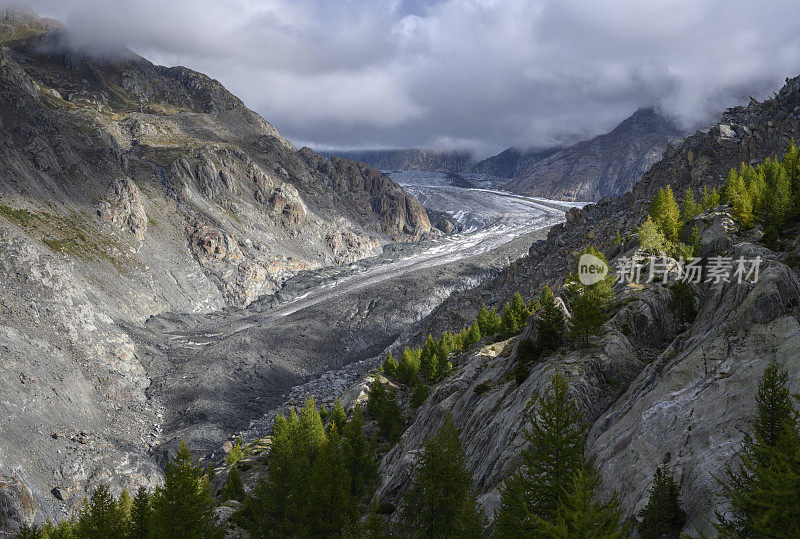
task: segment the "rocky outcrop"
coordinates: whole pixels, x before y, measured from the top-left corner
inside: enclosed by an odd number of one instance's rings
[[[133,235],[137,240],[142,241],[147,230],[147,216],[141,198],[141,194],[135,183],[128,178],[114,180],[110,186],[108,198],[99,204],[97,212],[101,218],[109,221],[118,228],[126,231]]]
[[[607,196],[620,195],[628,191],[653,164],[660,160],[667,145],[683,134],[671,121],[650,109],[640,109],[610,132],[558,151],[543,158],[532,158],[526,163],[517,164],[513,180],[505,185],[506,189],[522,194],[555,199],[579,201],[595,201]]]
[[[0,475],[0,533],[5,536],[13,536],[17,534],[23,525],[32,526],[37,512],[37,507],[30,489],[17,477],[13,475]]]
[[[656,284],[643,290],[621,290],[620,295],[626,304],[604,328],[603,335],[592,348],[581,350],[564,350],[533,366],[527,379],[520,386],[515,382],[513,371],[517,361],[516,342],[536,335],[534,316],[520,337],[493,344],[482,343],[457,361],[454,371],[436,386],[397,445],[381,460],[380,483],[375,499],[396,503],[410,481],[419,452],[426,439],[438,430],[448,414],[460,432],[469,467],[479,491],[479,501],[490,517],[499,505],[498,487],[516,465],[517,457],[526,444],[523,434],[538,397],[548,391],[551,378],[557,369],[570,378],[571,394],[581,403],[590,424],[612,405],[627,386],[640,373],[659,346],[670,340],[673,326],[667,309],[668,291]]]

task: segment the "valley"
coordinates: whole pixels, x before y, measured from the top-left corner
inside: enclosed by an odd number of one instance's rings
[[[172,450],[181,438],[196,450],[211,450],[266,412],[283,403],[292,387],[311,381],[325,372],[344,369],[351,378],[369,370],[386,347],[408,338],[416,324],[454,291],[474,287],[526,253],[531,242],[544,237],[549,227],[563,220],[564,207],[498,191],[453,187],[433,176],[406,189],[426,191],[439,208],[473,223],[464,231],[417,244],[397,244],[386,248],[383,254],[347,265],[305,272],[289,280],[276,295],[265,297],[242,309],[226,310],[201,316],[175,313],[152,317],[143,328],[128,327],[139,349],[149,350],[146,360],[153,383],[147,394],[163,404],[165,416],[159,452]],[[342,392],[323,385],[314,395],[321,401],[329,403]],[[338,386],[345,390],[349,377],[337,374]]]

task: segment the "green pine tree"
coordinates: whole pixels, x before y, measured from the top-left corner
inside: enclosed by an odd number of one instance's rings
[[[203,470],[193,459],[186,443],[182,442],[174,458],[166,463],[164,484],[156,491],[153,502],[153,507],[156,525],[156,533],[162,536],[179,539],[223,537],[213,510],[214,507],[207,478]]]
[[[408,385],[412,383],[419,373],[420,367],[420,356],[419,351],[412,350],[408,347],[405,347],[402,353],[401,358],[397,371],[397,379],[402,383]]]
[[[696,316],[695,299],[695,294],[691,284],[686,281],[676,281],[670,288],[670,298],[668,302],[668,307],[676,321],[682,326],[685,324],[694,322]]]
[[[363,500],[377,479],[377,464],[375,460],[375,450],[374,443],[365,437],[363,432],[365,421],[359,407],[352,411],[351,417],[343,429],[342,436],[345,464],[349,472],[351,480],[351,494],[355,500]]]
[[[542,291],[540,301],[541,308],[538,312],[537,329],[538,330],[536,343],[541,354],[545,356],[557,350],[561,346],[565,324],[565,316],[562,310],[557,306],[554,295],[548,286],[545,286]]]
[[[587,539],[591,538],[620,539],[627,537],[627,527],[620,522],[621,510],[615,493],[609,500],[603,502],[599,500],[597,491],[600,483],[599,475],[588,465],[580,468],[562,497],[554,520],[540,522],[541,535],[545,537],[564,539]]]
[[[331,412],[331,421],[335,428],[338,434],[342,434],[341,433],[347,422],[347,415],[342,403],[337,397],[334,402],[333,408]]]
[[[391,351],[389,351],[385,360],[383,363],[383,371],[387,376],[392,377],[397,377],[398,364]]]
[[[137,492],[134,498],[129,521],[127,535],[128,539],[145,539],[150,538],[153,534],[153,514],[151,502],[151,495],[144,487],[140,487]]]
[[[356,524],[358,517],[358,507],[351,493],[351,478],[345,463],[345,459],[338,434],[334,431],[320,449],[315,459],[305,485],[304,494],[302,499],[304,504],[302,533],[300,535],[311,537],[323,537],[340,536],[347,530]]]
[[[233,465],[230,470],[222,491],[221,498],[223,501],[232,500],[243,501],[246,496],[240,473],[236,465]]]
[[[481,305],[479,312],[476,318],[476,322],[481,336],[492,336],[498,333],[501,329],[501,320],[493,306],[491,309],[487,309],[485,305]]]
[[[797,417],[788,387],[788,372],[780,369],[774,358],[767,367],[759,383],[756,399],[757,411],[753,424],[753,434],[745,436],[742,450],[739,454],[737,466],[728,465],[725,479],[722,483],[724,494],[730,504],[730,513],[725,515],[718,514],[718,530],[722,535],[740,537],[800,537],[800,514],[797,494],[800,490],[800,436],[798,432]]]
[[[470,348],[479,342],[483,336],[481,331],[480,331],[478,323],[476,321],[469,329],[467,333],[464,348],[465,350]]]
[[[555,520],[557,510],[574,476],[584,464],[583,455],[586,432],[582,409],[569,397],[569,382],[557,371],[552,378],[552,393],[538,398],[538,406],[530,412],[531,427],[523,433],[529,445],[521,454],[519,467],[506,480],[501,488],[501,505],[495,516],[496,533],[500,537],[516,537],[537,535],[541,520]]]
[[[680,205],[680,223],[687,223],[702,212],[702,207],[696,203],[693,190],[689,187],[685,192]]]
[[[672,475],[666,468],[658,467],[655,471],[647,506],[638,514],[641,519],[638,525],[638,531],[642,539],[678,539],[685,523],[686,517],[685,511],[682,509],[679,494],[679,488]]]
[[[95,489],[90,498],[81,511],[75,529],[75,536],[80,539],[91,539],[99,537],[114,539],[124,539],[127,531],[127,520],[123,510],[110,492],[107,485],[101,484]]]
[[[667,251],[670,243],[650,216],[648,216],[645,221],[637,230],[640,246],[646,252],[658,255]]]
[[[764,214],[764,220],[780,230],[790,216],[793,202],[791,181],[785,171],[777,160],[768,162],[771,164],[765,170],[767,174],[767,188],[765,193]]]
[[[669,185],[660,189],[651,202],[649,214],[653,221],[664,235],[670,241],[678,241],[679,237],[680,209],[675,199],[674,193]]]
[[[420,356],[420,367],[419,371],[421,376],[427,380],[431,380],[437,376],[439,370],[438,359],[438,347],[436,341],[435,342],[430,334],[429,334],[422,348]]]
[[[481,537],[486,518],[476,505],[476,496],[471,475],[466,466],[466,459],[458,432],[448,416],[441,430],[426,442],[411,486],[404,495],[401,514],[404,536],[419,537]]]

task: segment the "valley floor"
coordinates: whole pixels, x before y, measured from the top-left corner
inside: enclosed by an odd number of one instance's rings
[[[512,202],[502,214],[475,207],[472,212],[484,211],[484,223],[475,231],[447,236],[420,245],[402,244],[390,247],[381,256],[336,268],[328,268],[300,275],[286,284],[280,294],[257,301],[245,309],[219,312],[204,316],[171,314],[152,318],[144,327],[127,327],[144,356],[152,383],[148,395],[161,403],[165,414],[159,447],[161,452],[173,449],[184,438],[196,450],[214,450],[233,433],[249,428],[258,430],[259,418],[284,403],[293,387],[303,384],[324,403],[343,393],[351,380],[374,365],[374,359],[387,347],[411,335],[415,325],[455,290],[470,288],[525,254],[532,242],[545,237],[550,226],[564,219],[561,210],[524,197],[454,188],[465,200],[484,204],[492,198],[491,208],[501,208],[504,202]],[[337,376],[319,376],[338,368]]]

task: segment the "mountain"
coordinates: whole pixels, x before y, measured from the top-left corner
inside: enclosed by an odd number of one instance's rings
[[[324,155],[336,156],[367,164],[381,170],[405,170],[443,172],[468,172],[472,162],[472,157],[470,153],[465,151],[461,152],[436,151],[416,149],[396,149],[392,150],[374,150],[331,152],[320,152]]]
[[[509,148],[494,156],[475,162],[468,152],[436,152],[416,149],[336,152],[330,154],[366,163],[382,170],[421,170],[460,173],[479,173],[512,180],[503,185],[506,190],[525,195],[571,201],[596,201],[605,196],[620,195],[628,191],[648,168],[660,159],[668,145],[684,134],[672,121],[651,109],[639,109],[610,132],[565,148],[526,150]]]
[[[508,190],[521,194],[573,201],[595,201],[606,196],[623,194],[629,190],[650,167],[661,158],[668,145],[683,134],[670,120],[650,109],[640,109],[608,133],[573,145],[546,156],[528,161],[523,160],[515,166],[513,179],[504,186]]]
[[[0,392],[3,396],[0,411],[0,528],[5,532],[7,494],[32,497],[47,517],[55,517],[58,500],[79,501],[88,482],[157,482],[160,472],[148,452],[156,445],[164,406],[149,394],[151,382],[146,373],[155,355],[136,345],[124,327],[139,326],[154,315],[170,312],[205,313],[249,304],[259,297],[275,293],[287,279],[305,270],[343,264],[379,253],[387,243],[417,241],[432,235],[427,215],[420,202],[374,168],[345,159],[323,157],[306,148],[299,150],[215,80],[184,67],[160,67],[126,50],[90,51],[74,47],[61,25],[24,10],[0,11],[0,347]]]

